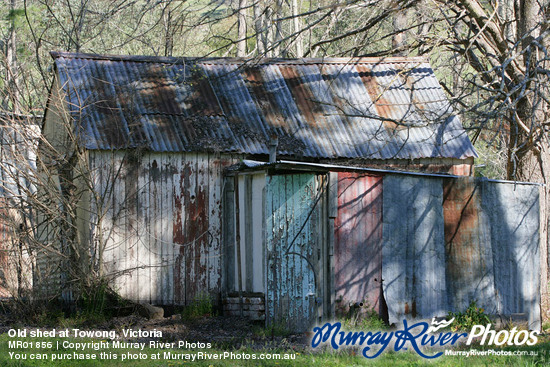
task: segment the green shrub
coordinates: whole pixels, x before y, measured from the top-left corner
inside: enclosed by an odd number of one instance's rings
[[[483,308],[477,307],[476,301],[472,300],[469,305],[467,309],[463,312],[449,312],[448,316],[450,320],[453,316],[455,319],[451,327],[451,331],[466,330],[470,330],[475,325],[486,325],[491,323],[489,316],[485,313]]]
[[[367,304],[361,308],[351,309],[347,316],[341,320],[343,327],[349,330],[353,329],[368,330],[382,330],[387,329],[388,326],[386,324],[375,310]]]
[[[187,320],[194,319],[201,317],[206,317],[215,316],[212,298],[209,294],[204,293],[199,295],[198,299],[191,302],[191,304],[185,307],[182,312],[182,318]]]

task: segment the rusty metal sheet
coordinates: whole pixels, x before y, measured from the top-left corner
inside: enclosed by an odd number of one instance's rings
[[[360,173],[340,172],[338,176],[338,211],[335,221],[334,266],[336,310],[340,314],[348,314],[351,305],[358,303],[365,303],[364,309],[371,308],[380,313],[384,313],[385,305],[381,305],[382,269],[382,176],[374,176]]]
[[[279,135],[280,155],[325,158],[363,158],[378,159],[401,158],[465,158],[477,156],[474,149],[439,85],[430,66],[424,61],[416,58],[358,59],[337,59],[265,60],[257,64],[246,64],[246,60],[226,59],[201,59],[104,56],[63,53],[54,53],[57,76],[67,98],[67,106],[79,128],[81,141],[88,149],[111,149],[135,147],[157,151],[212,151],[269,154],[268,141],[272,134]]]
[[[321,291],[318,264],[318,222],[319,214],[317,182],[316,175],[312,174],[267,175],[265,212],[267,289],[266,293],[266,319],[269,324],[284,323],[290,330],[303,331],[307,329],[317,320],[316,307],[316,300]]]
[[[483,307],[490,314],[498,313],[495,301],[493,254],[491,248],[491,241],[487,224],[482,213],[481,202],[482,188],[479,182],[472,178],[458,178],[443,180],[443,208],[445,237],[446,259],[447,266],[446,273],[447,290],[450,309],[454,311],[464,311],[472,300],[476,300],[479,307]]]

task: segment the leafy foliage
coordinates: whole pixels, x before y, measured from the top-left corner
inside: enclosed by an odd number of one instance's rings
[[[491,323],[489,316],[485,313],[483,308],[477,307],[476,301],[472,300],[469,305],[467,309],[463,312],[449,312],[448,318],[455,318],[455,319],[451,327],[452,331],[470,330],[475,325],[486,325]]]
[[[350,310],[349,314],[341,320],[343,328],[350,330],[370,330],[375,331],[380,330],[384,330],[388,328],[386,324],[375,310],[367,304],[359,309]]]
[[[182,312],[182,319],[187,320],[198,319],[196,318],[215,316],[212,297],[206,293],[201,293],[196,300],[192,301],[192,303],[184,308]]]

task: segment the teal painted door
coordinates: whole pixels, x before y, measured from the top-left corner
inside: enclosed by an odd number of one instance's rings
[[[267,273],[266,296],[266,317],[268,325],[281,325],[290,330],[304,331],[317,321],[322,309],[322,289],[321,285],[323,256],[322,245],[323,231],[321,217],[326,189],[323,177],[312,174],[287,174],[267,176],[265,196],[266,269]]]

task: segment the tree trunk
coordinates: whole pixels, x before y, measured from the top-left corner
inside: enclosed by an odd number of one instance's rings
[[[169,8],[169,3],[165,7],[163,14],[164,32],[164,56],[172,56],[174,47],[173,36],[172,12]]]
[[[254,24],[256,40],[257,48],[257,52],[259,56],[264,56],[266,51],[266,32],[264,24],[265,18],[264,12],[265,8],[261,5],[264,3],[260,0],[256,0],[253,7],[254,15]]]
[[[283,32],[283,21],[281,20],[282,16],[283,0],[275,0],[275,15],[277,19],[275,21],[275,36],[273,50],[274,48],[274,57],[286,57],[286,48],[282,46]]]
[[[542,85],[547,82],[536,77],[536,68],[544,66],[541,53],[540,46],[533,41],[540,36],[541,26],[543,15],[543,5],[537,0],[516,1],[513,8],[514,1],[506,0],[499,11],[502,17],[512,17],[514,13],[517,17],[517,28],[511,26],[505,27],[503,32],[505,37],[511,37],[517,29],[517,36],[516,40],[520,45],[521,56],[517,58],[523,62],[524,72],[523,76],[526,80],[514,80],[515,84],[522,85],[522,89],[512,94],[517,101],[516,109],[511,109],[510,118],[510,132],[508,148],[508,179],[542,183],[546,185],[540,191],[540,213],[541,255],[540,259],[541,277],[541,314],[543,322],[550,319],[549,301],[548,254],[549,245],[548,236],[548,227],[550,220],[550,188],[548,184],[547,176],[550,172],[550,150],[549,141],[543,129],[547,111],[550,107],[538,97],[545,91]],[[507,45],[511,44],[510,40],[506,39]],[[540,138],[540,142],[531,142]]]
[[[11,106],[4,105],[5,110],[10,110],[16,114],[21,113],[20,95],[18,81],[17,49],[17,45],[15,25],[15,18],[16,0],[10,0],[9,8],[11,16],[8,33],[8,38],[6,48],[6,72],[7,96],[6,101],[10,102]]]
[[[405,30],[407,26],[407,12],[405,9],[400,11],[395,12],[393,16],[393,28],[394,34],[392,38],[393,56],[406,56],[405,48],[407,41]]]
[[[246,41],[247,27],[246,20],[247,4],[247,0],[239,0],[238,19],[238,26],[237,49],[237,57],[246,57]]]
[[[295,37],[295,57],[299,58],[303,57],[304,52],[303,49],[303,38],[301,34],[301,28],[302,30],[301,21],[298,16],[299,12],[298,4],[297,0],[292,0],[291,4],[292,8],[293,21]]]

